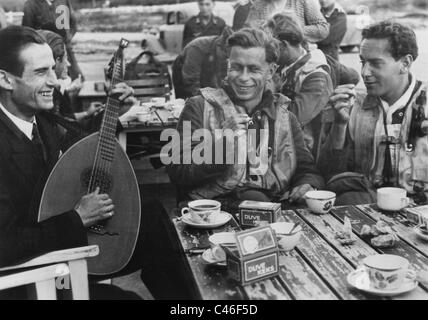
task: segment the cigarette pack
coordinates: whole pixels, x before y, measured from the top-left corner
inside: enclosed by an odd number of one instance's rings
[[[423,205],[421,206],[409,207],[404,209],[405,212],[408,220],[416,224],[426,224],[428,220],[428,205]]]
[[[268,224],[276,222],[281,213],[281,204],[279,203],[266,202],[250,201],[247,200],[242,202],[239,206],[239,215],[240,225],[244,227],[253,227],[262,225],[264,221],[267,225]]]
[[[236,238],[237,247],[233,249],[228,247],[224,247],[226,254],[226,260],[230,278],[238,281],[241,285],[245,285],[278,275],[279,271],[278,246],[274,231],[268,226],[266,227],[261,227],[237,233]]]

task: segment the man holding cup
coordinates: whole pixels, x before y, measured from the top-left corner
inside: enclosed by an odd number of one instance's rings
[[[363,94],[356,94],[354,85],[342,85],[335,89],[329,100],[336,111],[335,121],[330,135],[322,149],[319,164],[320,169],[329,181],[327,187],[338,194],[337,204],[353,204],[374,202],[375,198],[374,189],[382,187],[401,187],[419,203],[424,203],[428,194],[428,140],[425,128],[428,109],[426,102],[427,84],[417,80],[410,71],[413,61],[419,56],[415,33],[409,28],[398,23],[384,21],[363,29],[360,55],[362,66],[362,75],[367,91]]]
[[[313,158],[305,144],[302,131],[295,116],[287,110],[290,100],[281,94],[274,94],[265,86],[276,71],[279,48],[276,40],[259,29],[246,28],[234,33],[227,41],[230,48],[226,86],[218,89],[208,88],[201,89],[201,95],[191,98],[187,101],[179,121],[177,129],[179,140],[173,138],[172,149],[180,149],[178,164],[172,156],[168,170],[172,182],[178,186],[178,200],[215,199],[225,204],[224,209],[229,208],[227,204],[244,200],[267,201],[279,201],[288,200],[292,202],[303,199],[306,192],[315,188],[323,188],[324,181],[315,167]],[[191,132],[193,137],[186,135],[186,131]]]

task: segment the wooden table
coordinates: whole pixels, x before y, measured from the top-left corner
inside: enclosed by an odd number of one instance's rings
[[[89,106],[91,102],[105,102],[107,98],[106,92],[103,90],[96,90],[96,83],[103,84],[105,83],[102,81],[84,81],[82,87],[77,96],[77,97],[80,102],[82,106],[83,110],[86,110]]]
[[[363,258],[370,255],[381,253],[400,255],[408,259],[416,271],[428,271],[428,243],[416,236],[412,230],[412,226],[403,213],[396,213],[388,215],[386,219],[399,234],[400,240],[396,247],[385,249],[375,249],[360,237],[361,228],[365,224],[372,225],[381,217],[381,213],[377,211],[375,205],[363,205],[359,206],[340,207],[334,208],[328,215],[314,215],[306,209],[289,210],[281,212],[286,221],[301,222],[303,229],[303,233],[297,247],[292,251],[280,253],[280,275],[251,285],[242,286],[228,278],[226,267],[208,266],[203,264],[200,255],[185,255],[184,250],[200,245],[207,245],[209,235],[216,232],[240,230],[239,226],[233,219],[225,226],[212,230],[192,229],[176,218],[172,220],[181,243],[182,256],[187,263],[189,278],[193,280],[194,298],[199,299],[261,299],[265,300],[316,299],[330,300],[381,299],[381,298],[363,293],[349,286],[346,279],[347,275],[358,266]],[[350,218],[357,240],[352,246],[343,246],[335,239],[334,230],[340,230],[345,216]],[[416,289],[408,293],[393,297],[393,299],[428,299],[428,283],[420,284]]]
[[[128,134],[133,133],[138,133],[142,134],[146,133],[159,132],[159,133],[166,129],[171,128],[175,129],[178,121],[173,121],[167,122],[162,125],[161,123],[146,123],[146,124],[136,121],[131,121],[127,122],[121,122],[123,129],[119,134],[118,141],[119,139],[119,144],[126,152],[127,148],[127,142]]]

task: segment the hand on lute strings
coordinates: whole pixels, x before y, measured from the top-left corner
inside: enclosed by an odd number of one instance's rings
[[[82,197],[76,206],[74,210],[78,213],[82,220],[82,222],[85,227],[89,227],[95,224],[100,221],[110,218],[114,215],[114,207],[113,202],[107,194],[100,194],[100,189],[98,186],[95,191]]]

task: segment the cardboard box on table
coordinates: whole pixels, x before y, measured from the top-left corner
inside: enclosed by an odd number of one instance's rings
[[[239,206],[239,222],[242,227],[252,227],[259,226],[261,222],[265,222],[268,224],[276,222],[281,213],[281,204],[279,203],[266,202],[252,201],[247,200],[242,202]]]
[[[226,253],[226,259],[229,275],[233,279],[239,282],[240,284],[245,285],[268,278],[278,275],[279,271],[278,246],[276,237],[274,231],[268,226],[264,226],[236,233],[236,239],[237,247],[233,249],[229,247],[223,247]]]

